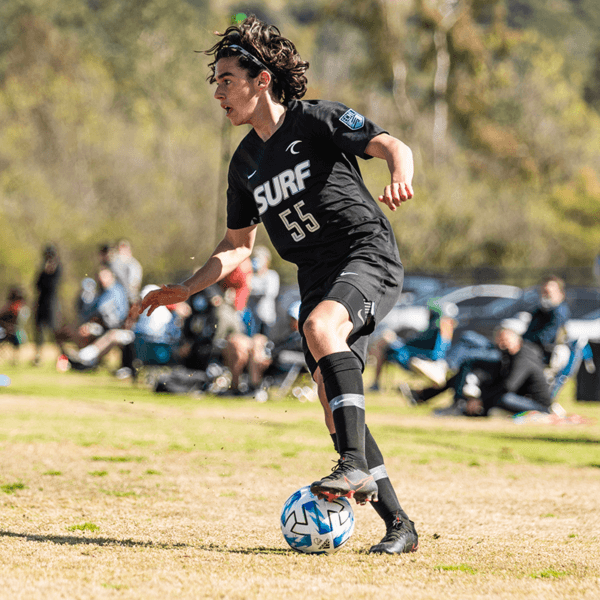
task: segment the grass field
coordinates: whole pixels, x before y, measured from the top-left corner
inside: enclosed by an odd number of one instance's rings
[[[0,599],[180,598],[346,598],[463,599],[486,598],[537,599],[600,598],[600,423],[600,406],[573,403],[573,387],[566,386],[561,399],[567,410],[593,418],[592,424],[576,426],[517,425],[509,419],[443,419],[431,417],[431,407],[410,408],[393,392],[367,396],[367,419],[386,456],[386,464],[406,511],[415,520],[420,536],[420,550],[415,554],[389,557],[367,555],[367,549],[384,535],[380,521],[371,507],[355,507],[356,530],[344,549],[332,556],[301,555],[288,548],[280,533],[278,518],[285,499],[298,488],[325,474],[335,457],[317,404],[288,399],[258,403],[251,400],[157,395],[130,382],[117,381],[107,372],[58,374],[50,364],[38,369],[0,365],[0,373],[11,375],[12,386],[0,389]]]

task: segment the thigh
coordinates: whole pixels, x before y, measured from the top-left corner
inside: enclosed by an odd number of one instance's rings
[[[317,305],[326,300],[338,302],[346,308],[353,325],[347,342],[351,350],[360,360],[363,370],[366,364],[369,337],[378,322],[382,320],[396,303],[401,292],[402,276],[398,282],[390,281],[388,274],[360,261],[355,261],[347,264],[340,274],[330,279],[331,283],[318,290],[311,290],[302,301],[300,321],[300,332],[307,317]],[[307,364],[312,374],[316,368],[316,362],[310,353],[306,341],[303,335],[303,346]]]

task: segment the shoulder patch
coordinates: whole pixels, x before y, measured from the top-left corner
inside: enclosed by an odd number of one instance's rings
[[[364,116],[361,115],[352,109],[348,109],[340,118],[340,121],[350,129],[353,130],[357,130],[363,127],[365,120]]]

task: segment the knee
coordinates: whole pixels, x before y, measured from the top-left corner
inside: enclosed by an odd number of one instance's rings
[[[303,331],[304,335],[308,341],[319,339],[331,333],[328,329],[327,324],[327,320],[322,316],[318,314],[311,314],[303,325]]]
[[[352,328],[352,324],[348,320],[348,327],[345,327],[346,324],[341,324],[324,313],[316,313],[309,316],[303,327],[303,333],[310,347],[314,343],[319,343],[325,340],[341,339],[345,341]]]

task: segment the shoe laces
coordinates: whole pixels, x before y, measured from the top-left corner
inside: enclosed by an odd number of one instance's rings
[[[342,471],[346,471],[350,469],[351,467],[349,463],[345,457],[341,457],[336,461],[334,461],[335,463],[331,470],[333,472],[337,471],[338,470]]]
[[[342,457],[335,461],[334,465],[331,469],[332,475],[339,473],[345,473],[353,470],[356,468],[349,461],[346,457]]]
[[[382,542],[388,541],[392,541],[398,539],[405,531],[410,533],[410,528],[406,522],[401,519],[399,515],[395,515],[394,520],[388,525],[387,529],[386,534]]]

